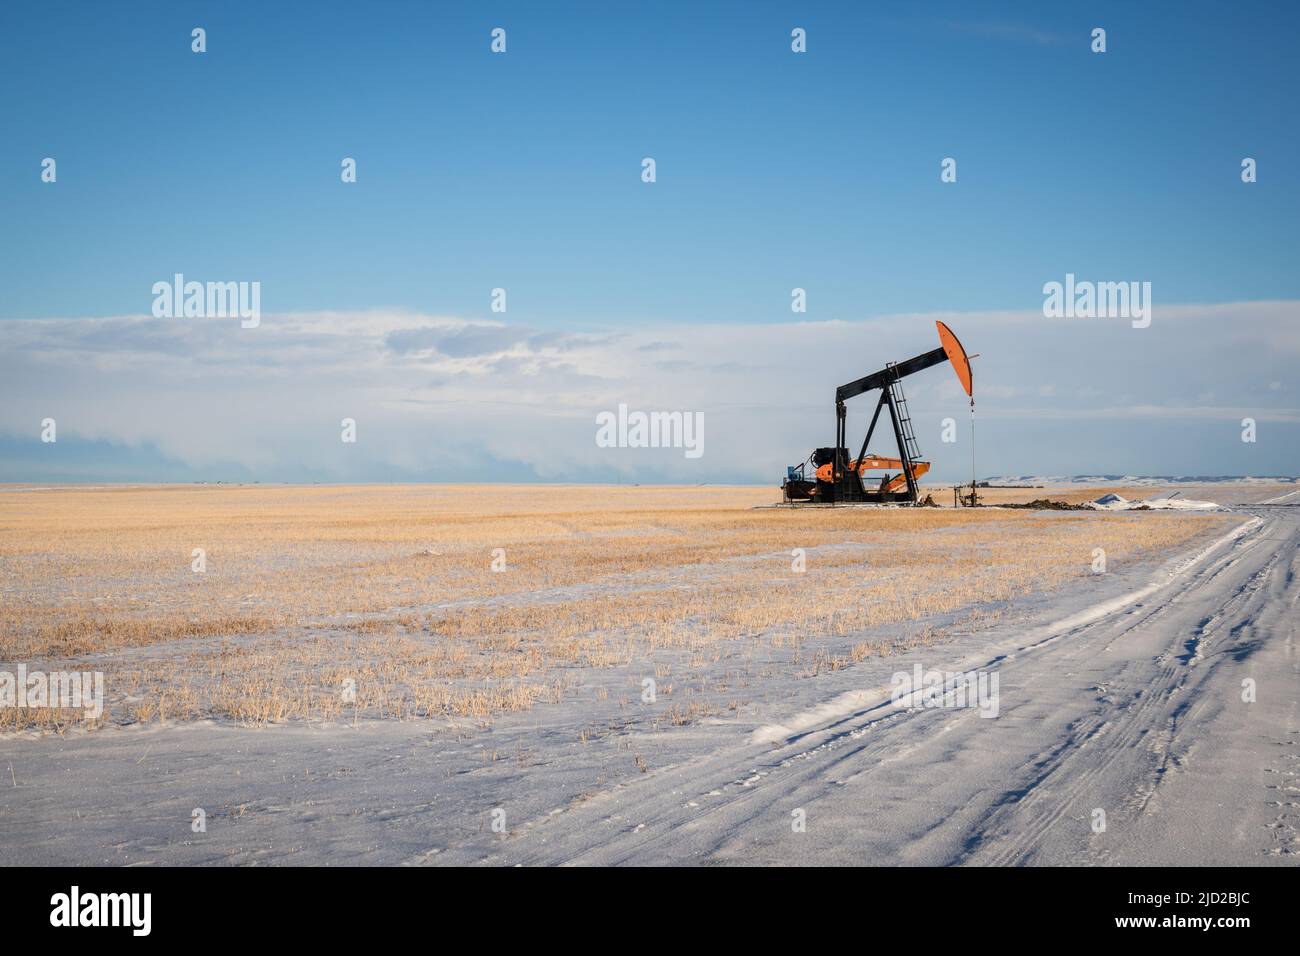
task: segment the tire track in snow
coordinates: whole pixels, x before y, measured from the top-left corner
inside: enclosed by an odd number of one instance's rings
[[[1222,711],[1222,688],[1210,688],[1242,635],[1254,634],[1264,608],[1295,603],[1296,515],[1272,509],[1176,566],[1165,579],[1036,632],[1038,636],[988,662],[1002,673],[1003,715],[988,721],[969,710],[896,710],[876,690],[840,702],[783,723],[789,734],[768,749],[741,747],[657,772],[615,792],[600,795],[574,811],[552,816],[505,842],[487,862],[784,862],[943,863],[1106,862],[1107,844],[1090,833],[1088,810],[1103,805],[1113,831],[1152,811],[1161,784],[1170,774],[1185,773],[1191,738]],[[809,833],[790,834],[789,812],[796,807],[807,810]],[[1186,655],[1189,636],[1195,636],[1198,655]]]

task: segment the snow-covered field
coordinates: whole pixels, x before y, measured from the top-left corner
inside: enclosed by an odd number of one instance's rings
[[[1116,475],[1032,476],[998,476],[981,480],[993,486],[1027,487],[1044,486],[1070,486],[1103,487],[1119,485],[1134,487],[1176,488],[1180,486],[1194,485],[1199,487],[1242,490],[1246,489],[1298,484],[1300,479],[1288,476],[1261,477],[1237,476],[1125,476]]]
[[[590,704],[569,698],[452,731],[428,721],[295,722],[260,729],[201,721],[0,737],[0,857],[5,863],[134,865],[221,863],[511,864],[720,863],[743,864],[1268,864],[1300,861],[1300,659],[1295,644],[1300,562],[1300,493],[1242,485],[1193,492],[1235,511],[1227,523],[1159,562],[1129,564],[1072,586],[1017,598],[1001,613],[908,652],[808,673],[774,657],[762,687],[734,688],[747,705],[676,725],[612,706],[593,729]],[[920,668],[997,676],[996,717],[975,707],[897,706],[890,700],[894,674]],[[1142,513],[1124,520],[1165,521],[1177,516]],[[194,832],[195,811],[200,809],[207,829]]]

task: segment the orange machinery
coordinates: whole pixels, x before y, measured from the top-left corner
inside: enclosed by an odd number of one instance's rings
[[[865,457],[851,462],[848,467],[857,471],[860,476],[870,470],[898,470],[899,474],[892,476],[887,475],[882,481],[881,491],[896,492],[907,485],[906,478],[902,471],[904,464],[900,458],[881,457],[869,454]],[[918,479],[929,471],[931,466],[929,462],[917,460],[911,463],[911,474],[914,479]],[[816,472],[817,479],[822,482],[832,482],[834,467],[830,461],[818,468]]]

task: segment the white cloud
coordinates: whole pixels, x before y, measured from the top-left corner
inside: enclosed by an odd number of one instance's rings
[[[1294,425],[1300,412],[1287,404],[1300,360],[1300,302],[1157,307],[1152,327],[1136,330],[1123,320],[1045,319],[1040,313],[903,314],[857,321],[738,325],[685,323],[586,334],[395,312],[265,315],[259,328],[242,330],[236,320],[113,318],[0,322],[1,433],[34,438],[44,416],[58,418],[60,445],[85,440],[149,446],[197,471],[231,462],[266,480],[343,479],[778,480],[784,466],[834,437],[834,386],[936,346],[933,319],[948,321],[972,353],[975,361],[977,409],[986,439],[1002,458],[1015,458],[1014,471],[1077,461],[1077,471],[1127,469],[1106,447],[1079,447],[1073,429],[1079,422],[1105,422],[1149,433],[1152,452],[1194,453],[1184,426],[1204,429],[1207,442],[1240,418]],[[646,410],[702,411],[707,422],[704,457],[689,461],[678,451],[595,447],[595,415],[622,402]],[[936,462],[936,471],[958,473],[964,454],[938,442],[939,422],[944,417],[966,420],[967,404],[954,376],[942,366],[905,381],[923,450]],[[1016,420],[1060,424],[1053,447],[1018,437]],[[850,440],[859,441],[872,407],[866,397],[850,407]],[[339,420],[357,419],[359,440],[355,446],[339,442]],[[1223,472],[1221,454],[1206,459],[1206,472]],[[1013,470],[1011,462],[990,462],[985,472]],[[1289,471],[1300,470],[1292,450]]]

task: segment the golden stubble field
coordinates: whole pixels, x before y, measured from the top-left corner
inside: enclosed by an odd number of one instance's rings
[[[252,722],[442,717],[480,721],[563,697],[587,669],[615,668],[671,650],[689,666],[715,663],[737,645],[788,648],[800,666],[833,668],[934,640],[933,618],[959,612],[968,623],[999,614],[1004,601],[1090,575],[1094,548],[1104,548],[1110,567],[1156,558],[1233,520],[1223,515],[1051,513],[940,509],[755,509],[779,499],[778,490],[752,487],[434,486],[253,486],[0,489],[0,665],[104,671],[108,693],[107,723],[206,718]],[[28,727],[63,729],[81,717],[52,711],[0,709],[0,731]],[[845,652],[803,660],[800,647],[810,635],[842,637]],[[195,572],[195,549],[203,549],[205,569]],[[797,571],[794,549],[803,549],[805,570]]]

